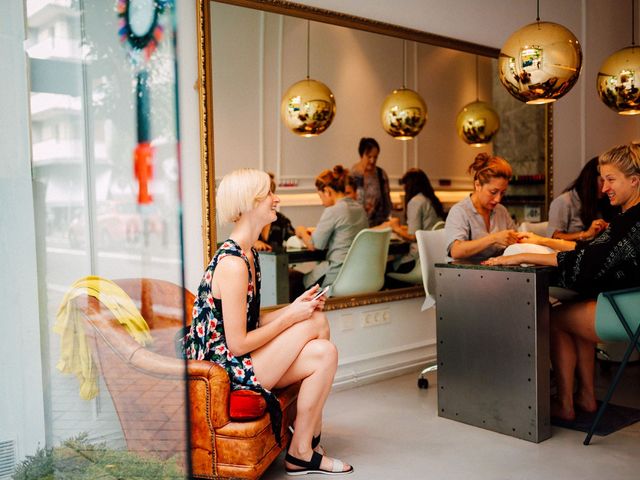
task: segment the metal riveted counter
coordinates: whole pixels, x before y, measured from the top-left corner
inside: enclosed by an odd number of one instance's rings
[[[552,268],[533,266],[512,267],[492,266],[456,262],[447,264],[436,264],[436,294],[438,381],[438,412],[439,416],[534,442],[541,442],[551,436],[550,411],[549,312],[548,289]]]

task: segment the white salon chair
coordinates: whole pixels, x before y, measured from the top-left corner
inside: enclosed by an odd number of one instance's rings
[[[422,312],[435,306],[436,300],[435,270],[434,263],[443,263],[447,261],[446,243],[446,237],[444,229],[430,231],[420,230],[416,232],[423,282],[425,293],[425,300],[422,307]],[[435,363],[424,368],[420,374],[418,380],[418,387],[424,389],[428,388],[429,383],[425,375],[438,369]]]

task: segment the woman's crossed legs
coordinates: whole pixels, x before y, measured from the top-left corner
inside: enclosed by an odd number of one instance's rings
[[[297,413],[294,432],[288,454],[302,461],[310,461],[314,452],[311,447],[312,437],[320,433],[323,407],[330,392],[337,366],[338,355],[335,346],[329,340],[329,326],[325,315],[321,312],[314,312],[311,318],[293,325],[264,346],[252,353],[252,360],[255,373],[261,384],[267,389],[280,388],[302,381],[297,402]],[[333,459],[323,456],[320,469],[330,471],[333,466]],[[296,470],[295,466],[287,465],[288,470]],[[345,464],[344,471],[348,471],[352,468]]]

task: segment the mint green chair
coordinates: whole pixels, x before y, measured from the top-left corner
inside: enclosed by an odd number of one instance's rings
[[[445,225],[446,224],[444,220],[439,220],[432,226],[431,230],[437,230],[444,229]]]
[[[594,432],[603,415],[634,349],[640,350],[640,287],[606,292],[598,295],[596,307],[596,319],[595,326],[598,337],[605,341],[630,341],[621,362],[621,363],[583,443],[588,445]]]
[[[377,292],[383,287],[391,232],[390,228],[385,229],[363,229],[356,236],[351,245],[339,272],[331,288],[330,296],[343,296]]]
[[[387,274],[388,277],[393,279],[408,283],[419,285],[423,283],[421,266],[419,257],[417,258],[414,267],[408,272],[402,273],[396,272],[392,272]]]

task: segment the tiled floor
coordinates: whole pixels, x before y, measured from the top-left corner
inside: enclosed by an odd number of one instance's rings
[[[640,478],[640,422],[606,437],[594,437],[591,446],[583,446],[584,433],[553,427],[551,438],[539,444],[531,443],[438,417],[436,411],[437,390],[433,386],[437,381],[435,375],[430,378],[432,385],[427,391],[416,388],[416,375],[406,375],[399,377],[349,390],[332,393],[326,406],[323,444],[328,452],[355,466],[355,473],[345,478],[374,480],[379,479],[496,480],[580,479],[630,480]],[[614,399],[616,403],[640,408],[640,365],[633,365],[628,369],[618,393]],[[281,457],[276,461],[263,478],[269,480],[286,478]],[[598,383],[601,396],[608,383],[608,379],[616,372],[613,368],[609,373],[600,372]]]

